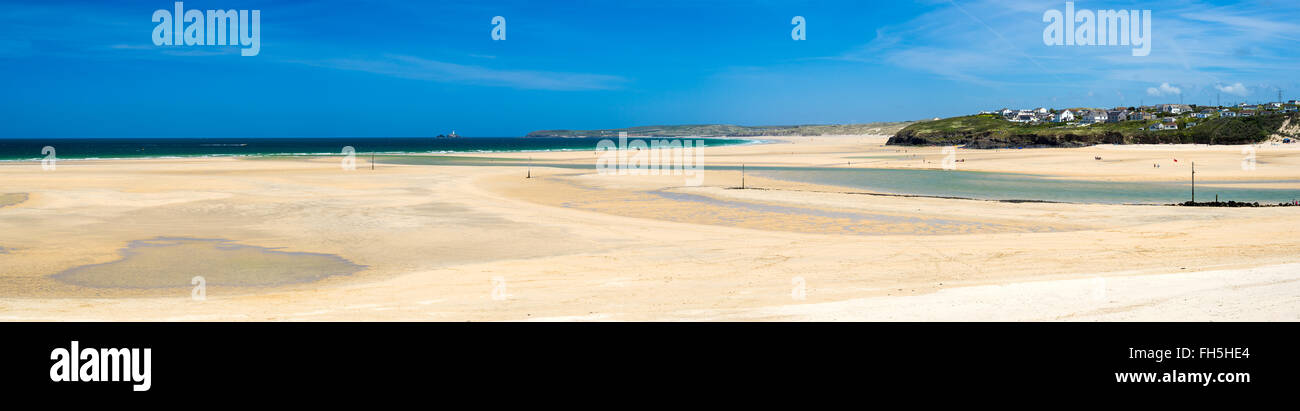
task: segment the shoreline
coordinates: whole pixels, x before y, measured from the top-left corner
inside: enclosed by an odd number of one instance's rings
[[[93,161],[97,160],[110,161],[145,159],[177,159],[239,157],[306,157],[345,156],[339,152],[276,152],[268,153],[243,154],[239,153],[146,155],[121,157],[58,157],[57,161]],[[374,154],[391,156],[400,155],[418,156],[425,155],[516,153],[575,152],[591,151],[595,148],[583,148],[522,149],[484,150],[394,151],[356,152],[357,156]],[[773,141],[756,138],[716,136],[702,137],[629,137],[629,139],[647,139],[692,140],[697,139],[735,141],[721,146],[769,144]],[[475,139],[517,139],[521,141],[534,141],[545,139],[572,141],[580,138],[549,137],[543,138],[511,137],[461,137],[453,140],[459,142],[471,141]],[[44,159],[41,157],[0,159],[0,164],[32,162],[39,163]],[[44,141],[56,142],[63,140],[92,141],[96,140],[111,141],[124,139],[12,139],[16,141]],[[385,140],[386,138],[369,137],[347,140],[355,142],[365,142],[369,140]],[[403,138],[403,139],[423,141],[427,140],[444,142],[448,139],[439,140],[431,138]],[[290,141],[296,138],[262,138],[266,140]],[[206,139],[194,138],[181,140],[205,141]],[[134,139],[134,141],[146,141],[150,139]],[[213,145],[217,147],[225,147],[230,145]],[[174,141],[179,139],[159,139]]]

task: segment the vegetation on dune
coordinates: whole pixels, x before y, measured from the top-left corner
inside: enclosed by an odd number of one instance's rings
[[[625,132],[632,137],[750,137],[773,136],[799,136],[892,134],[913,122],[880,122],[863,124],[768,126],[744,126],[715,124],[701,125],[646,126],[611,129],[575,130],[541,130],[528,133],[525,137],[617,137],[619,132]]]
[[[1208,144],[1245,144],[1262,142],[1278,132],[1287,120],[1297,121],[1297,113],[1283,114],[1279,113],[1246,117],[1198,119],[1178,118],[1179,130],[1149,131],[1148,126],[1159,124],[1161,120],[1138,120],[1080,126],[1057,123],[1028,124],[1011,122],[994,115],[983,114],[914,123],[900,130],[887,144],[896,145],[963,145],[968,148],[1049,147],[1070,147],[1100,144],[1170,144],[1185,143]]]

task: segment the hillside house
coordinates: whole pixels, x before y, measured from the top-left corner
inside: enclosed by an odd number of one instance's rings
[[[1159,106],[1161,112],[1169,113],[1174,114],[1180,114],[1191,111],[1191,109],[1189,106],[1178,104],[1165,104]]]
[[[1104,123],[1108,121],[1109,117],[1107,112],[1098,110],[1096,111],[1090,111],[1085,118],[1087,123]]]
[[[1106,113],[1107,117],[1106,122],[1112,123],[1116,123],[1128,120],[1128,111],[1110,111]]]
[[[1067,109],[1053,116],[1053,121],[1060,123],[1071,122],[1076,121],[1075,113]]]

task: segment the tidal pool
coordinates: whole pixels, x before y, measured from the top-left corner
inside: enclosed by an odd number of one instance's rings
[[[1044,201],[1082,203],[1110,203],[1163,204],[1177,203],[1190,200],[1191,184],[1144,182],[1115,182],[1055,179],[1037,175],[966,171],[895,169],[787,167],[752,167],[752,173],[768,178],[863,189],[882,193],[1011,201]],[[1269,203],[1289,202],[1300,196],[1300,190],[1282,189],[1262,189],[1243,187],[1199,186],[1225,182],[1198,180],[1197,201],[1208,201],[1218,195],[1223,200]]]
[[[207,286],[269,286],[316,281],[331,276],[352,274],[367,268],[331,254],[280,251],[269,248],[237,244],[225,239],[161,238],[133,241],[120,251],[121,258],[113,262],[76,267],[51,276],[55,279],[78,286],[101,288],[156,288],[191,287],[193,277],[202,276]]]

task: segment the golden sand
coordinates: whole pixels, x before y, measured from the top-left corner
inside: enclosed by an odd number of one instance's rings
[[[681,176],[598,176],[591,151],[493,154],[533,162],[529,180],[526,167],[381,164],[372,172],[361,158],[356,171],[342,171],[335,158],[67,160],[51,173],[29,163],[0,164],[6,191],[32,193],[27,201],[0,208],[0,320],[849,320],[1299,320],[1300,208],[1215,208],[999,202],[854,194],[859,190],[747,177],[748,190],[738,190],[739,172],[706,170],[703,186],[685,187]],[[961,169],[1039,174],[1061,178],[1119,181],[1184,181],[1183,162],[1196,161],[1198,174],[1226,184],[1294,188],[1300,151],[1290,146],[1256,146],[1257,169],[1241,170],[1242,147],[1180,146],[1102,146],[1073,149],[958,151]],[[135,242],[158,238],[215,239],[287,253],[334,256],[366,268],[356,273],[277,285],[208,284],[205,300],[194,300],[189,286],[123,290],[110,284],[64,281],[57,273],[122,261],[121,250]],[[787,137],[770,144],[706,148],[706,165],[824,166],[900,168],[939,168],[941,149],[886,147],[880,136]],[[174,279],[227,274],[229,265],[178,263]],[[593,165],[591,169],[548,167],[559,164]]]

